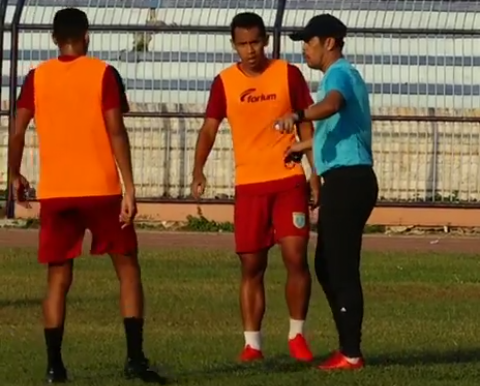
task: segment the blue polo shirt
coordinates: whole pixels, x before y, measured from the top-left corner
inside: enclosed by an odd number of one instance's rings
[[[335,90],[342,94],[346,102],[340,111],[328,118],[315,122],[315,129],[313,147],[315,166],[318,174],[321,175],[332,169],[345,166],[373,165],[372,146],[372,124],[368,92],[366,84],[358,71],[346,59],[342,58],[331,65],[325,73],[317,92],[318,101],[322,100],[329,92]]]

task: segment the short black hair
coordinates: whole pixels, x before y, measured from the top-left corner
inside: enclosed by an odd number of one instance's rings
[[[234,37],[235,29],[239,28],[248,29],[254,28],[258,28],[262,36],[262,37],[266,37],[267,33],[266,32],[266,27],[262,17],[255,13],[251,12],[245,12],[237,14],[234,18],[233,17],[230,27],[232,40]]]
[[[53,35],[57,40],[60,43],[72,42],[82,40],[89,28],[89,22],[86,13],[76,8],[66,8],[56,12],[53,23]]]

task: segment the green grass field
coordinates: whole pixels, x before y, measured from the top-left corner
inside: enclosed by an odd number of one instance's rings
[[[359,372],[327,374],[319,372],[314,367],[293,363],[287,356],[286,338],[288,327],[288,316],[283,297],[284,270],[277,252],[272,254],[268,276],[268,308],[264,326],[264,350],[268,359],[260,364],[241,366],[235,361],[243,342],[237,299],[239,273],[237,260],[231,252],[212,252],[197,250],[170,250],[143,253],[142,260],[147,302],[146,350],[149,356],[175,378],[178,384],[232,386],[263,385],[290,385],[433,386],[437,385],[454,386],[478,385],[480,377],[480,259],[461,255],[365,254],[363,268],[367,307],[364,328],[364,351],[371,366]],[[117,283],[108,258],[86,258],[78,261],[74,285],[71,295],[66,332],[64,356],[73,384],[112,386],[126,385],[121,376],[125,350],[121,320],[117,307]],[[35,250],[1,250],[0,269],[2,277],[0,317],[0,386],[36,385],[42,382],[45,362],[40,305],[45,286],[45,272],[36,262]],[[329,312],[319,287],[315,282],[307,331],[315,353],[320,358],[335,346],[336,339]]]

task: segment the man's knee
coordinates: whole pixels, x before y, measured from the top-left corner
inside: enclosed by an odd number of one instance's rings
[[[257,253],[241,254],[239,255],[241,264],[242,278],[245,280],[263,280],[264,275],[267,268],[268,258],[267,259],[268,250],[265,250]]]
[[[308,257],[308,238],[302,237],[292,236],[290,237],[286,237],[280,240],[282,255],[284,262],[286,268],[289,273],[298,273],[300,274],[309,272]]]
[[[141,280],[141,271],[139,262],[137,256],[135,255],[130,256],[126,255],[112,254],[111,257],[118,279],[122,282],[127,281],[132,282]]]
[[[73,280],[73,261],[70,260],[64,263],[58,264],[49,264],[48,269],[48,284],[49,292],[52,293],[53,292],[59,294],[67,294],[72,284]]]

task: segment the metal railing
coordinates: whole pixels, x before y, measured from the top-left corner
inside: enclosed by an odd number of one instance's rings
[[[8,0],[0,0],[0,30],[3,31],[5,30],[6,15],[7,11],[8,4]],[[4,56],[3,58],[4,46],[4,33],[2,33],[0,37],[0,73],[4,74],[3,73],[3,62]],[[7,111],[1,110],[0,113],[2,115],[7,115],[8,113]],[[2,99],[2,91],[0,87],[0,102]]]
[[[9,59],[9,107],[0,114],[14,117],[19,78],[25,76],[25,64],[40,61],[55,55],[55,49],[35,49],[35,34],[50,32],[54,6],[78,6],[90,11],[92,37],[98,38],[91,46],[92,54],[125,67],[127,89],[133,94],[133,109],[125,118],[131,135],[139,191],[143,200],[189,202],[188,186],[194,139],[202,118],[210,82],[222,63],[234,62],[235,58],[228,50],[229,22],[233,13],[248,9],[261,13],[273,38],[271,56],[284,58],[299,65],[315,90],[319,76],[307,69],[300,54],[301,49],[287,40],[286,35],[300,28],[314,13],[331,12],[344,20],[349,26],[346,55],[363,70],[372,93],[376,164],[381,186],[381,205],[462,206],[480,206],[480,124],[477,110],[480,92],[474,73],[480,62],[473,39],[480,35],[474,14],[480,10],[480,1],[377,0],[373,1],[343,0],[206,0],[196,3],[192,0],[118,0],[116,8],[108,0],[20,0],[16,1],[0,0],[0,11],[2,70],[6,51]],[[228,125],[224,124],[206,172],[215,181],[206,202],[231,202],[233,195],[233,167],[231,143],[228,138]],[[27,140],[27,170],[34,183],[39,170],[34,137]],[[115,38],[124,41],[132,33],[135,42],[133,50],[120,50]],[[185,73],[196,66],[204,73],[185,80]],[[21,36],[30,36],[30,52],[21,46]],[[4,32],[10,32],[10,50],[4,50]],[[173,79],[164,79],[155,72],[166,68]],[[12,20],[5,22],[8,6],[14,8]],[[13,206],[9,195],[8,215],[13,217]],[[51,10],[47,14],[37,11],[42,8]],[[459,42],[465,42],[460,49],[455,47]],[[454,12],[459,17],[449,18]],[[459,77],[462,84],[455,84]]]

